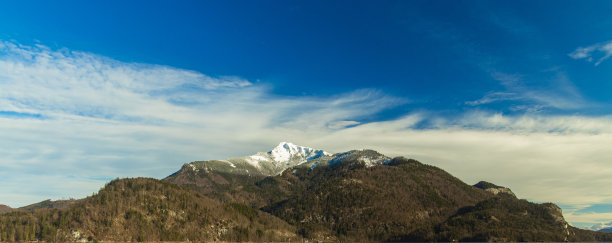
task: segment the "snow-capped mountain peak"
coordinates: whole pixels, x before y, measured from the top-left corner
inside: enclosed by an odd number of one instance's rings
[[[226,160],[219,160],[196,162],[191,163],[188,168],[195,172],[204,171],[221,171],[242,174],[258,174],[270,176],[280,174],[287,169],[305,164],[310,167],[314,163],[318,163],[319,159],[327,161],[331,159],[333,155],[325,151],[297,145],[289,142],[281,142],[278,146],[267,152],[261,152],[248,156],[234,158],[230,158]]]
[[[309,147],[299,146],[289,142],[282,142],[268,153],[273,159],[274,161],[284,163],[282,162],[287,162],[293,158],[300,157],[306,161],[323,156],[330,155],[331,154],[322,150],[317,150]]]
[[[319,158],[333,155],[325,151],[297,145],[289,142],[281,142],[273,149],[267,152],[260,152],[253,155],[240,158],[247,163],[261,171],[265,174],[270,174],[272,175],[281,173],[285,170]]]

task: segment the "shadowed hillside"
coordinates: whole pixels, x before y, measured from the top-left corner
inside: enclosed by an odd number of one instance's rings
[[[293,227],[274,217],[241,204],[223,204],[187,189],[168,183],[145,178],[113,180],[97,194],[75,203],[65,209],[39,209],[32,212],[21,211],[8,213],[0,217],[0,236],[2,241],[30,241],[34,240],[55,241],[88,240],[121,241],[210,241],[214,240],[231,241],[278,241],[297,240]]]

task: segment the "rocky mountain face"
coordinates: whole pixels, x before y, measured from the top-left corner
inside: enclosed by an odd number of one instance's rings
[[[495,195],[502,194],[507,194],[516,197],[515,195],[509,188],[498,186],[492,183],[484,181],[481,181],[476,184],[473,186],[482,189]]]
[[[611,241],[612,234],[577,229],[567,224],[559,207],[551,203],[537,204],[518,199],[510,189],[487,182],[468,185],[439,168],[401,157],[391,158],[372,150],[356,150],[336,154],[284,142],[269,151],[238,158],[194,162],[183,165],[181,169],[161,181],[143,178],[114,180],[94,196],[64,204],[64,208],[52,208],[50,202],[44,202],[28,211],[22,210],[14,211],[0,215],[0,241],[224,241]]]

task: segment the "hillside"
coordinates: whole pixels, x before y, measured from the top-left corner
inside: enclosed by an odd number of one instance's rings
[[[552,203],[536,204],[523,200],[519,200],[507,194],[501,194],[499,196],[485,200],[473,206],[463,208],[439,226],[437,240],[444,241],[550,241],[558,242],[565,241],[612,241],[612,234],[608,234],[584,230],[570,226],[564,219],[560,208]]]
[[[39,209],[32,212],[21,211],[8,213],[0,217],[0,241],[29,241],[34,240],[53,241],[91,240],[114,241],[273,241],[289,241],[298,239],[294,233],[294,228],[281,220],[265,213],[237,203],[223,204],[187,189],[178,186],[153,179],[139,178],[113,180],[95,195],[75,203],[64,209]]]
[[[285,183],[295,185],[292,197],[265,207],[263,209],[297,226],[303,236],[316,239],[320,236],[332,239],[336,238],[343,241],[427,240],[433,233],[432,228],[453,214],[461,207],[474,204],[493,195],[465,184],[449,174],[435,167],[426,165],[416,161],[402,158],[395,158],[386,165],[369,167],[354,160],[348,160],[341,164],[316,168],[312,171],[304,169],[284,174],[282,179]]]

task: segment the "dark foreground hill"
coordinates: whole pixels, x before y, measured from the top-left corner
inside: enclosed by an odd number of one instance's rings
[[[480,202],[475,205],[462,208],[454,215],[438,226],[438,239],[449,241],[501,241],[505,242],[512,241],[541,241],[555,242],[568,241],[608,241],[612,240],[612,235],[579,229],[568,225],[564,219],[560,208],[552,203],[536,204],[523,200],[519,200],[507,194],[500,195]]]
[[[294,227],[275,217],[241,204],[234,203],[224,204],[185,188],[155,179],[140,178],[136,179],[122,179],[112,181],[95,195],[76,202],[64,209],[37,209],[32,212],[26,211],[11,212],[0,216],[0,241],[46,241],[61,242],[81,240],[98,241],[294,241],[299,239],[295,234]]]

